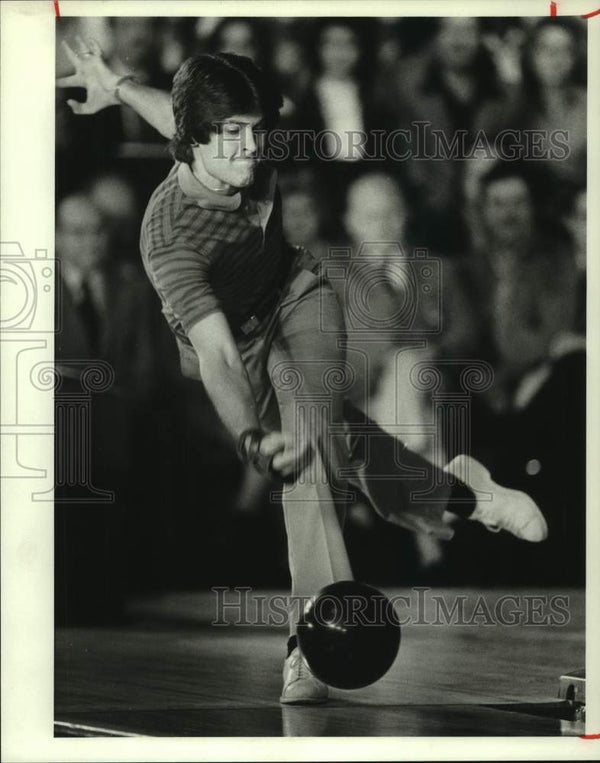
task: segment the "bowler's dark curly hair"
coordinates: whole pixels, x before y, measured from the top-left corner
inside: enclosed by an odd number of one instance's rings
[[[266,130],[272,129],[276,124],[283,101],[281,94],[273,81],[248,58],[228,53],[198,55],[190,58],[181,65],[173,80],[172,100],[176,131],[170,145],[172,156],[181,162],[190,163],[193,159],[191,145],[196,142],[205,144],[209,142],[211,133],[219,132],[221,122],[237,114],[263,114]]]

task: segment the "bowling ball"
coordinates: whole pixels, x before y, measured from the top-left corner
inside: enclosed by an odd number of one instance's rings
[[[369,585],[353,581],[340,581],[324,587],[306,606],[297,628],[298,644],[305,659],[315,676],[330,686],[343,689],[357,689],[375,682],[385,674],[395,660],[399,648],[401,635],[400,625],[390,600],[380,591]]]

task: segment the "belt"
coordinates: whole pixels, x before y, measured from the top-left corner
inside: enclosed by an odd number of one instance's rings
[[[301,247],[293,247],[296,251],[296,261],[289,270],[283,280],[283,284],[278,288],[274,289],[272,294],[266,299],[254,313],[245,319],[233,333],[234,337],[238,338],[243,337],[249,337],[256,333],[265,320],[270,315],[280,299],[286,284],[302,270],[307,270],[318,275],[321,271],[321,262],[315,259],[313,255],[309,252]]]
[[[277,289],[270,295],[268,300],[261,305],[254,313],[245,319],[233,333],[235,337],[239,338],[244,337],[249,337],[256,333],[263,323],[269,316],[279,301],[283,289]]]

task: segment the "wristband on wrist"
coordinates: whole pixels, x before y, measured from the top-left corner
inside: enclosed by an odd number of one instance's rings
[[[120,88],[126,81],[130,81],[135,82],[137,81],[133,75],[125,75],[118,80],[114,88],[113,92],[116,99],[122,103],[124,103],[120,95]]]
[[[237,451],[243,463],[252,465],[259,473],[268,475],[274,479],[282,478],[273,466],[274,454],[268,457],[260,453],[260,449],[262,441],[267,433],[260,429],[255,428],[246,430],[239,436]],[[293,478],[283,478],[283,482],[293,481]]]
[[[256,461],[259,456],[260,447],[262,440],[266,434],[262,429],[252,428],[243,431],[239,437],[237,450],[241,460],[245,463],[250,463],[256,466]]]

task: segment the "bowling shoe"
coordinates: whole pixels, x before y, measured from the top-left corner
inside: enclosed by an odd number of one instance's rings
[[[328,698],[328,687],[320,681],[312,674],[299,649],[296,647],[285,661],[283,671],[283,688],[280,700],[281,704],[318,704],[325,703]]]
[[[481,522],[489,531],[498,532],[503,529],[520,539],[531,542],[539,542],[545,540],[548,534],[547,524],[540,510],[532,499],[524,492],[502,486],[493,481],[488,470],[474,458],[464,455],[458,455],[443,470],[454,475],[474,491],[477,499],[475,509],[468,519]],[[489,495],[480,495],[485,492]]]

